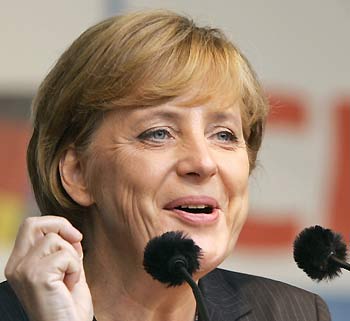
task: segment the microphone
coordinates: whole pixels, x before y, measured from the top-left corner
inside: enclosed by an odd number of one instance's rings
[[[199,259],[202,255],[201,249],[192,239],[188,238],[180,231],[171,231],[163,234],[150,240],[145,247],[143,264],[145,269],[154,279],[166,284],[170,287],[181,286],[185,281],[190,285],[197,303],[198,312],[202,321],[209,321],[208,315],[202,294],[196,283],[192,278],[192,274],[200,269]]]
[[[330,280],[338,276],[342,273],[341,268],[343,268],[350,271],[350,264],[346,262],[347,254],[347,248],[340,234],[336,233],[329,229],[321,228],[323,227],[317,225],[305,229],[297,236],[294,242],[294,250],[293,255],[298,267],[302,269],[310,278],[317,281],[326,280]]]

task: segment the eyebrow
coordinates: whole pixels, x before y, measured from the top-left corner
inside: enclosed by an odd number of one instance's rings
[[[182,113],[177,111],[161,110],[148,110],[148,112],[146,108],[145,112],[145,116],[146,114],[148,118],[157,119],[162,119],[167,120],[178,121],[183,119],[187,116],[183,114]],[[232,112],[222,111],[220,112],[214,111],[206,115],[206,119],[210,121],[211,122],[222,122],[226,121],[231,122],[238,126],[241,126],[241,120],[239,116],[239,114],[232,114]],[[140,119],[140,122],[144,121],[143,116],[141,121]]]
[[[145,118],[143,117],[147,117],[149,119],[156,120],[154,119],[167,120],[172,120],[178,121],[176,120],[181,120],[184,116],[175,111],[159,110],[149,110],[145,109],[142,114],[140,119],[137,121],[136,126],[140,123],[144,122]]]
[[[151,121],[151,122],[159,120],[162,121],[162,120],[169,121],[179,121],[183,117],[182,115],[172,111],[162,110],[151,110],[152,108],[151,106],[148,110],[144,109],[142,113],[138,116],[136,121],[133,126],[135,129],[144,124],[145,120]]]
[[[180,119],[184,116],[181,115],[181,113],[171,111],[161,110],[157,110],[155,111],[151,111],[149,112],[149,116],[151,116],[164,119],[171,120],[175,120]]]

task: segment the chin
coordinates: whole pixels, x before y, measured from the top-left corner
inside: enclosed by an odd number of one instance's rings
[[[225,243],[218,244],[217,240],[210,239],[206,239],[193,237],[195,242],[202,250],[202,256],[200,259],[200,274],[204,275],[208,273],[217,267],[226,259],[230,252],[227,248]]]

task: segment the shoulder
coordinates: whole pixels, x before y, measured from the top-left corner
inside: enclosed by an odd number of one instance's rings
[[[1,321],[29,321],[19,301],[11,287],[7,281],[0,283],[0,311]]]
[[[295,320],[330,320],[329,312],[326,303],[317,295],[300,288],[278,281],[262,277],[241,273],[219,269],[215,269],[202,279],[203,284],[208,290],[220,287],[223,293],[230,293],[233,297],[237,296],[243,301],[249,304],[253,312],[259,315],[268,315],[270,320],[282,320],[293,313],[295,316]]]

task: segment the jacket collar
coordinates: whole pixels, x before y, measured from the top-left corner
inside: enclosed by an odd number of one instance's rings
[[[251,306],[243,296],[238,286],[231,282],[229,284],[224,278],[220,269],[216,269],[207,275],[199,281],[199,286],[205,299],[210,320],[221,321],[234,321],[247,314],[252,310]]]
[[[209,318],[212,321],[236,321],[241,317],[249,313],[252,309],[250,305],[242,295],[239,287],[231,282],[228,284],[223,275],[221,269],[216,269],[200,280],[198,284],[204,298],[208,312]],[[95,316],[93,321],[96,321]]]

